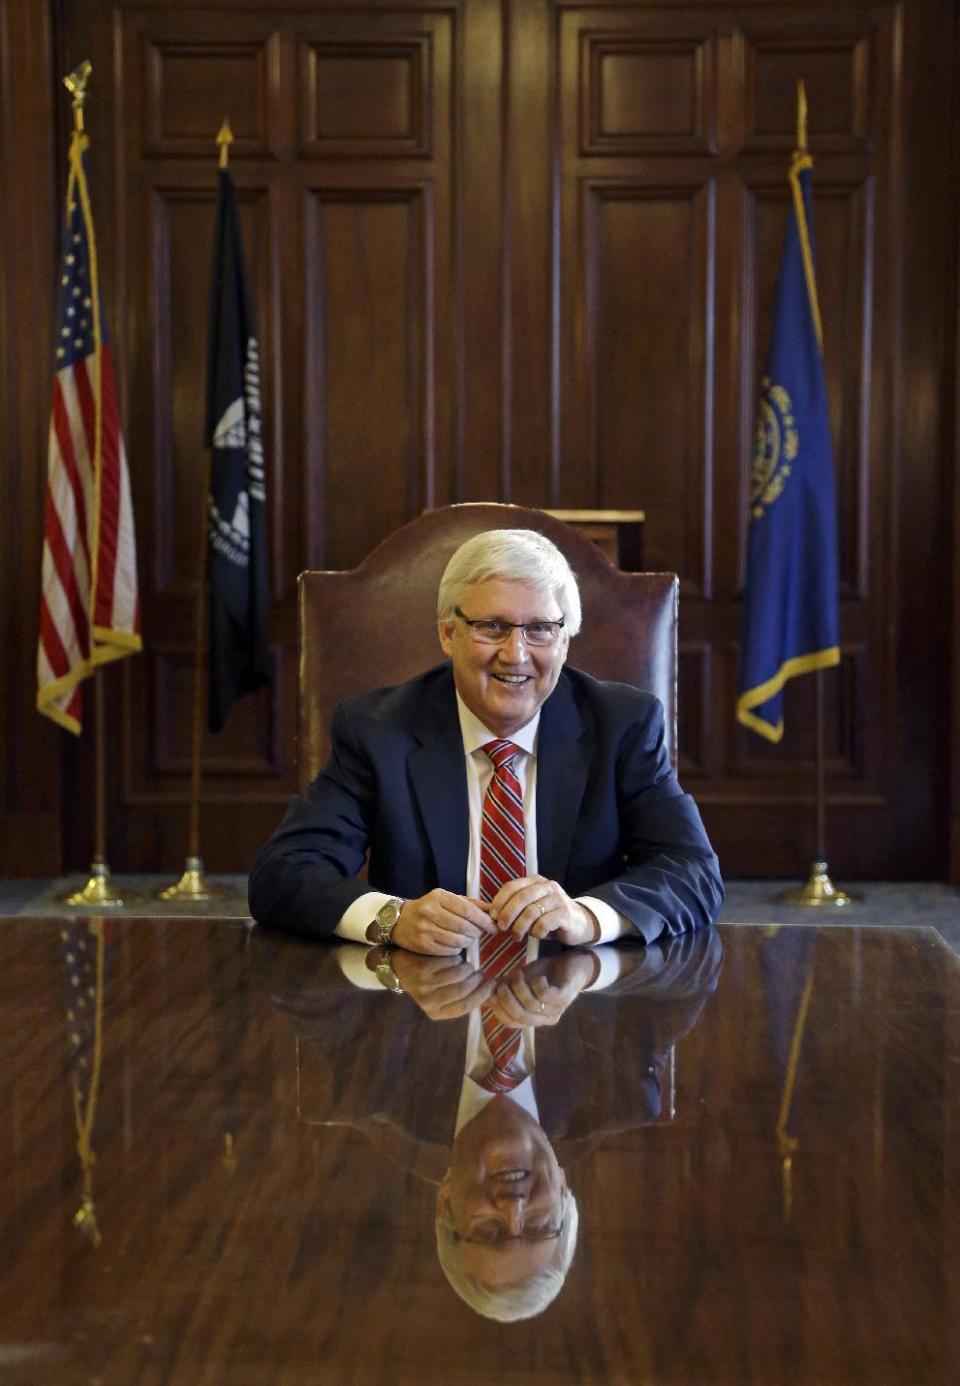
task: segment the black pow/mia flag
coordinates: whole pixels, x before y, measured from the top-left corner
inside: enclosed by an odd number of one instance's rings
[[[212,451],[208,538],[209,652],[208,687],[208,717],[211,733],[222,730],[234,699],[269,681],[267,528],[258,346],[246,282],[236,198],[229,170],[220,168],[218,205],[215,231],[208,360],[206,442]]]

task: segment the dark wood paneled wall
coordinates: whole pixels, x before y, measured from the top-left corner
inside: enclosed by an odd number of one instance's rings
[[[24,0],[0,0],[0,383],[0,661],[0,872],[21,877],[59,871],[62,857],[62,734],[35,712],[37,625],[47,439],[52,371],[56,227],[61,196],[54,185],[53,28],[47,6]]]
[[[812,851],[812,679],[790,686],[785,743],[769,748],[733,722],[749,475],[757,394],[786,207],[797,79],[808,85],[820,287],[840,506],[843,664],[827,678],[829,843],[838,875],[938,876],[947,870],[950,585],[957,174],[951,127],[958,46],[949,0],[596,5],[539,0],[301,5],[83,2],[67,6],[61,34],[65,65],[92,57],[95,95],[89,111],[96,210],[117,352],[137,517],[146,653],[111,672],[110,856],[118,868],[176,868],[184,849],[197,505],[202,469],[202,389],[215,182],[215,134],[226,111],[237,138],[231,151],[262,338],[276,675],[271,689],[238,703],[226,732],[205,746],[204,853],[211,867],[241,869],[276,820],[294,782],[294,578],[303,566],[349,566],[424,506],[477,498],[556,506],[645,508],[647,564],[681,573],[681,765],[731,874],[797,874]],[[59,736],[31,719],[33,572],[38,570],[53,245],[49,176],[40,195],[21,146],[4,130],[0,146],[7,186],[22,192],[27,217],[0,219],[3,353],[21,372],[2,382],[5,502],[28,488],[18,559],[0,559],[5,584],[30,576],[4,604],[20,693],[4,692],[6,726],[26,725],[34,764],[6,770],[4,810],[29,831],[39,803],[54,816],[61,796]],[[50,35],[32,23],[30,60],[45,101],[22,116],[48,173],[68,104],[51,105]],[[63,826],[67,865],[89,854],[89,795],[71,793]],[[11,294],[34,302],[27,354]],[[27,0],[0,0],[3,23],[26,27]],[[89,746],[65,758],[85,785]]]

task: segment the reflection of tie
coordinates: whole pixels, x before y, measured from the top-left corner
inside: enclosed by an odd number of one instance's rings
[[[509,741],[493,740],[482,747],[493,764],[494,772],[484,799],[480,842],[480,890],[483,900],[491,900],[504,883],[526,875],[524,813],[521,789],[512,767],[518,748]],[[485,1005],[481,1011],[483,1033],[493,1059],[493,1067],[480,1083],[488,1090],[506,1092],[516,1088],[523,1076],[510,1070],[521,1045],[521,1030],[501,1025],[491,1008]],[[506,977],[521,969],[526,956],[526,941],[509,934],[483,935],[479,951],[480,968],[489,976]]]

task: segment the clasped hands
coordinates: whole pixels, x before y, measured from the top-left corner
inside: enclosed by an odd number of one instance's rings
[[[576,949],[562,954],[534,960],[507,978],[490,977],[461,957],[425,956],[399,950],[389,953],[391,965],[401,985],[428,1017],[437,1021],[454,1020],[488,1003],[502,1024],[513,1027],[555,1025],[577,994],[595,980],[598,966],[591,951]],[[371,959],[373,963],[378,950],[373,949]]]
[[[537,875],[515,879],[505,884],[491,901],[486,902],[437,888],[416,899],[405,902],[393,934],[393,941],[401,948],[417,953],[452,957],[482,935],[508,931],[517,937],[554,938],[567,946],[579,946],[596,942],[599,937],[599,927],[594,916],[586,907],[571,899],[557,882]]]

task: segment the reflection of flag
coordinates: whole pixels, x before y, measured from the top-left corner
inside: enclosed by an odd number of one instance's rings
[[[103,1051],[103,1017],[106,959],[106,923],[102,918],[71,920],[60,930],[66,977],[66,1013],[77,1147],[82,1173],[82,1202],[74,1218],[75,1224],[97,1247],[100,1243],[93,1196],[93,1171],[95,1159],[92,1143]]]
[[[772,929],[760,944],[763,987],[774,1060],[781,1092],[780,1120],[783,1136],[794,1135],[792,1102],[813,979],[818,930],[810,926],[784,927]]]
[[[264,685],[269,678],[267,537],[258,349],[247,289],[235,194],[229,171],[221,168],[215,237],[208,363],[206,444],[212,448],[211,489],[209,499],[209,723],[211,731],[221,731],[235,697]]]
[[[70,149],[59,303],[56,360],[50,430],[38,656],[38,709],[75,734],[82,732],[82,681],[99,665],[141,649],[134,527],[128,472],[117,409],[112,358],[100,302],[97,259],[86,170],[87,137],[75,130]]]
[[[103,924],[101,920],[75,919],[65,923],[60,933],[66,977],[66,1013],[70,1050],[70,1065],[77,1111],[85,1112],[90,1104],[91,1082],[97,1048],[97,1031],[100,1020],[101,992],[98,988],[98,973],[103,964]]]
[[[775,1132],[780,1159],[784,1221],[789,1223],[793,1207],[793,1160],[800,1147],[795,1110],[795,1096],[808,1014],[814,987],[817,928],[808,926],[775,927],[765,932],[761,947],[761,965],[773,1055],[780,1091]]]
[[[783,736],[783,687],[795,675],[838,664],[838,572],[833,467],[810,224],[810,156],[802,149],[795,154],[789,174],[793,200],[787,227],[775,304],[772,338],[762,388],[753,470],[745,595],[741,690],[736,709],[738,721],[773,742]]]

